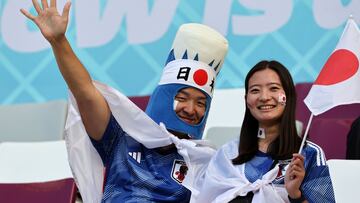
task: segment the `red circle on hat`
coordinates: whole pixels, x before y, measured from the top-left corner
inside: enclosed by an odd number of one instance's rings
[[[196,84],[200,86],[202,86],[206,84],[208,80],[208,75],[206,71],[202,69],[200,69],[196,71],[195,72],[193,76],[193,79]]]
[[[346,80],[353,76],[358,70],[359,66],[359,61],[357,57],[354,53],[349,50],[343,49],[339,49],[332,53],[331,55],[325,64],[318,77],[315,82],[315,84],[324,85],[330,85],[338,83]]]

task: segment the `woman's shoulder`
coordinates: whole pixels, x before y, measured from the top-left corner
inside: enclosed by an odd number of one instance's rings
[[[308,151],[314,153],[319,153],[323,152],[322,148],[318,145],[315,143],[310,141],[306,141],[306,146],[304,148],[305,151]]]
[[[303,150],[303,155],[305,155],[305,159],[310,159],[308,158],[316,159],[317,165],[326,165],[326,160],[324,152],[320,146],[310,141],[308,141],[307,140],[306,145]]]

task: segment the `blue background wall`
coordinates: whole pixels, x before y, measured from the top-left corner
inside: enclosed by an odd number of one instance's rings
[[[191,1],[169,0],[117,0],[107,1],[85,0],[73,0],[67,36],[79,58],[87,68],[94,79],[110,84],[127,95],[147,95],[151,93],[158,81],[173,38],[177,29],[182,23],[195,22],[208,24],[222,32],[228,38],[230,47],[227,57],[216,84],[216,88],[231,88],[242,87],[244,78],[248,70],[257,62],[262,59],[277,59],[290,69],[296,83],[301,82],[311,82],[315,79],[326,60],[335,47],[349,14],[353,14],[355,19],[359,24],[360,8],[360,1],[342,0],[270,0],[264,1],[252,0],[253,5],[247,0],[232,1],[228,0],[196,0]],[[31,1],[0,0],[0,103],[5,104],[29,102],[39,102],[56,99],[65,99],[67,95],[67,88],[59,72],[51,50],[47,43],[41,36],[34,24],[21,15],[19,8],[31,8]],[[136,12],[132,6],[137,4],[142,8],[148,9],[149,21],[144,21],[150,28],[145,31],[140,29],[137,33],[142,36],[158,36],[150,39],[140,40],[129,31],[136,26],[136,19],[142,11]],[[239,28],[236,24],[235,16],[250,17],[244,18],[246,22],[252,22],[250,18],[266,16],[268,11],[270,16],[261,19],[254,23]],[[280,12],[284,12],[278,18],[279,26],[266,31],[267,26],[277,21],[271,17]],[[156,16],[160,13],[170,13],[168,17],[164,15],[162,24],[156,22]],[[97,23],[91,21],[93,12],[89,9],[95,9],[99,14]],[[128,9],[133,11],[122,15],[120,10]],[[162,3],[166,9],[174,8],[173,14],[161,7]],[[81,32],[87,26],[90,30],[88,34]],[[65,1],[60,1],[59,8],[63,5]],[[102,39],[102,36],[108,36],[107,40]],[[270,7],[278,11],[269,11]],[[108,32],[114,33],[111,37]],[[101,43],[96,44],[95,39]],[[224,11],[227,6],[229,10]],[[22,28],[26,27],[26,32]]]

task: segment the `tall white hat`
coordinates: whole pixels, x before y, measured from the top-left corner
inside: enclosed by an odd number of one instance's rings
[[[189,24],[184,24],[179,28],[175,38],[159,83],[151,97],[146,112],[155,122],[159,123],[161,122],[165,124],[167,129],[188,134],[195,139],[201,139],[209,110],[216,77],[222,66],[228,47],[228,42],[222,35],[213,29],[205,25],[199,24],[191,23]],[[201,122],[195,125],[188,124],[180,119],[176,114],[174,110],[174,97],[182,88],[193,87],[203,91],[206,96],[206,110]]]

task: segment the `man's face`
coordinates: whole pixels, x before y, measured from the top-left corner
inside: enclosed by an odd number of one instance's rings
[[[205,94],[201,91],[197,89],[192,87],[188,87],[180,90],[175,97],[175,104],[174,108],[175,112],[180,119],[187,123],[191,125],[195,125],[200,123],[206,111],[206,98]]]

